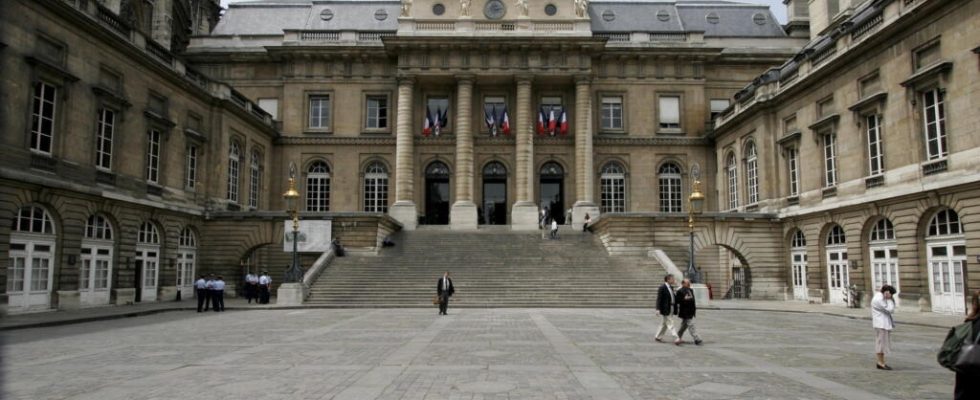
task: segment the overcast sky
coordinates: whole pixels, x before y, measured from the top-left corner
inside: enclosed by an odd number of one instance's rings
[[[737,2],[761,4],[769,5],[777,20],[781,23],[786,23],[786,7],[783,5],[782,0],[733,0]],[[243,1],[254,1],[252,0],[221,0],[221,5],[227,7],[228,3],[233,3]]]

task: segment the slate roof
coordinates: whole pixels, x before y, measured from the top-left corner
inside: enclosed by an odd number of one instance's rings
[[[660,0],[592,0],[589,11],[592,32],[669,32],[704,31],[706,37],[786,37],[785,33],[767,6],[715,0],[668,1]],[[259,0],[248,2],[232,3],[222,17],[212,35],[281,35],[284,30],[328,30],[397,31],[400,0]],[[334,15],[329,21],[321,17],[321,13],[329,9]],[[382,20],[378,20],[379,9],[388,15]]]

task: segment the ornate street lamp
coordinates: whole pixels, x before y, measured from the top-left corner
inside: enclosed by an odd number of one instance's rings
[[[695,268],[694,253],[694,215],[701,214],[703,205],[705,198],[704,194],[700,191],[700,181],[695,179],[693,190],[689,197],[689,222],[688,220],[690,242],[689,261],[686,277],[693,283],[700,283],[701,279],[700,272]]]
[[[289,283],[301,282],[304,274],[299,262],[297,248],[299,228],[298,199],[300,196],[296,188],[295,177],[296,179],[296,168],[295,164],[291,162],[289,168],[289,185],[288,190],[282,195],[286,202],[287,210],[291,217],[292,221],[292,262],[289,268],[286,272],[284,282]]]

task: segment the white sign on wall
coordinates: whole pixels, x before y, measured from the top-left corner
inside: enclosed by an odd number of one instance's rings
[[[324,252],[330,249],[332,234],[332,220],[300,220],[297,236],[297,252]],[[293,246],[293,239],[292,220],[285,220],[285,225],[283,241],[283,247],[285,252],[292,252]]]

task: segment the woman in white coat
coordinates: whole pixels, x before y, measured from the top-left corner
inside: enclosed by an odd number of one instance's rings
[[[877,361],[876,368],[883,370],[892,370],[892,368],[885,363],[885,355],[890,353],[890,334],[894,327],[894,323],[893,314],[895,310],[895,302],[893,298],[896,291],[895,288],[889,285],[883,285],[879,292],[875,294],[871,304],[871,313],[873,325],[875,332],[875,349]]]

